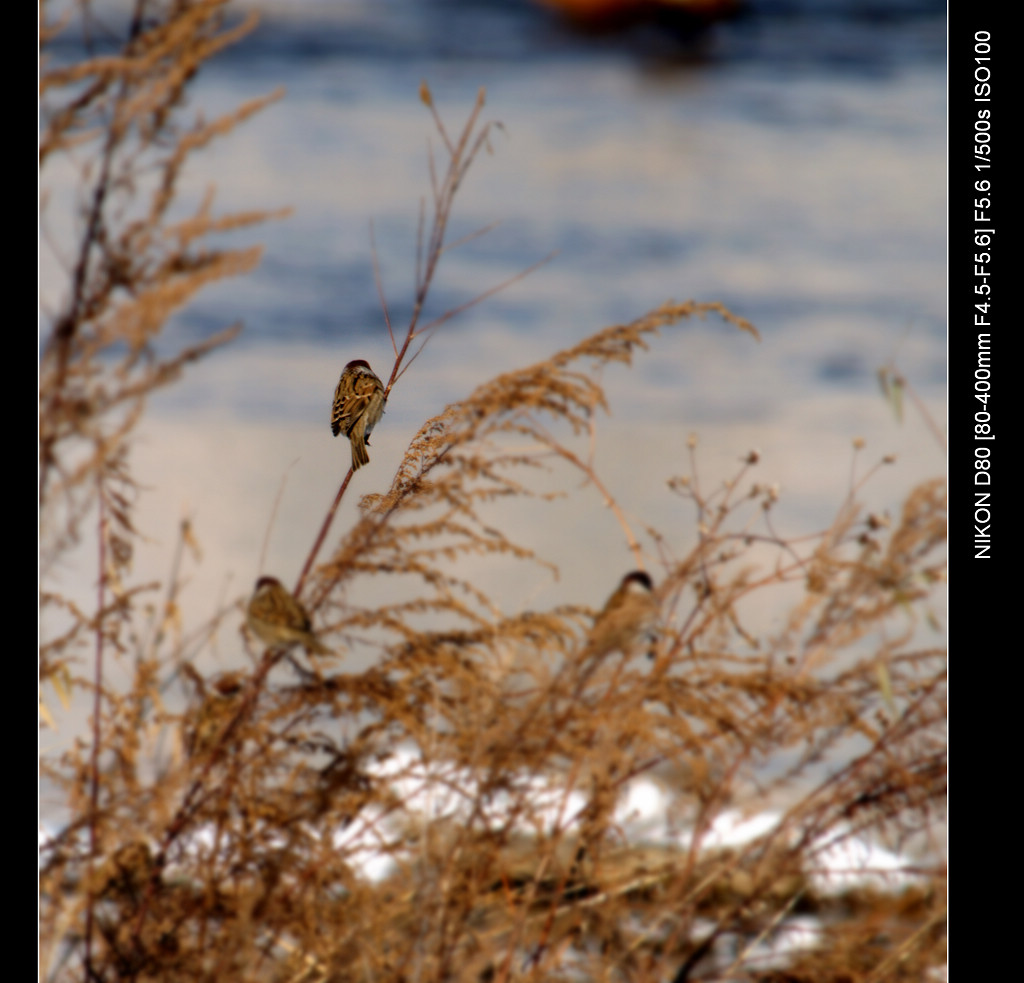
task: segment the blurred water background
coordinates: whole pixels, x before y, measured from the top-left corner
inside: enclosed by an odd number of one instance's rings
[[[352,522],[357,495],[385,488],[419,424],[497,373],[544,358],[609,324],[631,319],[669,299],[719,301],[758,327],[761,343],[714,319],[671,327],[633,366],[604,373],[613,414],[601,423],[596,466],[637,527],[659,527],[678,557],[695,542],[694,511],[667,491],[666,480],[689,471],[687,440],[692,432],[706,489],[732,475],[753,447],[762,455],[754,479],[781,487],[775,530],[790,538],[826,527],[857,479],[885,454],[898,458],[856,495],[868,509],[893,512],[914,483],[944,471],[945,454],[918,410],[908,404],[900,421],[879,393],[877,369],[897,365],[941,429],[945,427],[945,5],[934,0],[752,0],[740,16],[685,36],[654,22],[606,33],[582,32],[526,0],[295,0],[241,5],[262,10],[260,27],[205,67],[191,91],[189,108],[211,116],[281,86],[284,97],[195,159],[183,188],[182,207],[192,207],[211,184],[221,211],[291,206],[293,216],[239,236],[265,243],[265,257],[255,273],[206,290],[167,330],[175,345],[242,319],[242,337],[154,399],[134,446],[141,528],[152,546],[137,556],[139,578],[166,576],[179,522],[190,516],[203,550],[182,599],[188,625],[247,595],[261,569],[293,582],[350,459],[347,444],[332,439],[327,421],[334,387],[344,362],[362,356],[384,377],[392,359],[373,273],[370,223],[392,320],[400,330],[410,313],[419,200],[428,193],[427,143],[439,144],[417,90],[425,79],[450,132],[460,128],[482,86],[487,91],[484,118],[502,122],[456,200],[452,239],[495,221],[498,227],[445,257],[430,308],[433,314],[462,303],[556,251],[553,261],[441,328],[395,391],[373,439],[372,465],[357,474],[331,539]],[[513,534],[560,567],[558,580],[540,568],[469,559],[467,571],[510,610],[566,601],[598,607],[633,561],[617,524],[594,490],[578,490],[564,503],[501,514]],[[199,657],[203,672],[231,666],[241,659],[240,616]],[[41,258],[43,323],[67,285],[44,240]],[[64,590],[92,591],[95,555],[60,571]],[[44,218],[58,240],[74,218],[51,210]],[[779,612],[767,600],[749,615],[767,629]],[[387,600],[379,577],[352,604]],[[121,4],[97,4],[98,15],[116,18]]]

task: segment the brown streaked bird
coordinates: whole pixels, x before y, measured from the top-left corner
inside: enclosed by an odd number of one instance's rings
[[[204,693],[202,701],[197,710],[186,719],[186,733],[185,746],[189,757],[201,757],[216,747],[226,727],[238,712],[244,693],[244,675],[239,672],[228,672],[217,677],[213,682],[210,692]]]
[[[584,651],[584,655],[596,659],[615,651],[628,654],[635,645],[645,639],[649,642],[653,642],[660,615],[660,606],[653,592],[653,585],[650,577],[645,571],[634,571],[625,575],[596,618]]]
[[[335,391],[331,413],[331,428],[334,436],[344,433],[351,441],[352,467],[355,471],[370,461],[366,448],[371,432],[383,414],[385,402],[383,384],[364,359],[351,360],[344,368]]]
[[[311,619],[303,606],[275,577],[263,576],[258,579],[247,609],[247,626],[268,647],[286,649],[301,643],[308,654],[335,654],[317,640],[311,629]]]

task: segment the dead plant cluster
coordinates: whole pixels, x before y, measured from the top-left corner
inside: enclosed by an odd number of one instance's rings
[[[67,260],[68,291],[43,344],[40,374],[41,704],[44,726],[74,692],[91,693],[94,729],[41,772],[65,797],[69,821],[45,837],[40,854],[41,978],[48,980],[743,980],[844,981],[921,980],[944,962],[944,885],[938,842],[945,790],[945,653],[922,643],[943,564],[945,494],[940,480],[912,489],[892,521],[859,512],[853,490],[830,527],[799,543],[774,534],[771,518],[776,492],[755,482],[756,454],[723,486],[704,490],[694,465],[668,488],[692,523],[687,550],[651,529],[632,530],[586,452],[607,402],[599,371],[658,343],[659,332],[684,319],[714,315],[753,335],[753,327],[717,304],[667,304],[630,323],[607,328],[538,364],[497,376],[420,428],[386,491],[362,497],[357,521],[331,541],[330,526],[353,473],[338,490],[295,589],[336,660],[250,646],[239,670],[212,676],[172,630],[177,585],[132,582],[134,484],[127,441],[152,391],[237,332],[237,327],[177,352],[157,354],[156,341],[169,316],[209,281],[251,269],[259,250],[215,248],[214,235],[269,215],[216,216],[208,199],[189,218],[170,217],[176,182],[190,153],[248,117],[265,99],[217,121],[183,124],[185,87],[206,59],[244,33],[220,0],[136,2],[120,50],[58,65],[44,59],[53,28],[44,23],[42,164],[69,160],[80,175],[76,253]],[[534,494],[537,469],[563,468],[604,492],[640,567],[652,564],[661,623],[655,634],[595,655],[593,609],[508,610],[465,574],[465,557],[496,557],[543,567],[546,562],[491,524],[492,503]],[[433,113],[444,167],[433,167],[414,317],[395,351],[388,396],[438,323],[419,324],[460,182],[490,133],[477,105],[460,135],[448,136],[424,86],[421,96]],[[96,603],[85,611],[54,588],[52,573],[80,543],[95,544]],[[743,601],[756,592],[790,584],[795,601],[772,638],[744,627]],[[837,851],[885,841],[899,866],[845,863],[862,877],[830,882]],[[401,601],[364,608],[349,603],[352,587],[370,577],[408,585]],[[105,672],[112,658],[132,667],[132,685],[115,692]],[[754,796],[777,810],[747,836],[758,817],[738,812]],[[344,656],[372,651],[372,669],[346,673]],[[166,700],[169,679],[188,696],[181,712]]]

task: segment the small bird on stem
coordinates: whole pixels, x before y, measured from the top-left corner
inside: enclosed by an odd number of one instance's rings
[[[596,659],[615,651],[628,654],[633,647],[643,639],[654,641],[656,627],[660,617],[660,606],[653,592],[653,585],[650,577],[645,571],[634,571],[625,575],[596,618],[584,650],[584,656]]]
[[[366,448],[372,431],[384,412],[384,386],[365,360],[357,359],[350,362],[344,367],[335,391],[331,413],[331,426],[334,437],[343,432],[351,442],[353,471],[370,462]]]
[[[245,676],[239,672],[227,672],[214,679],[209,691],[204,690],[202,700],[198,707],[186,720],[185,746],[189,757],[201,757],[216,747],[227,725],[238,711],[243,694]]]
[[[317,640],[311,629],[311,619],[303,606],[275,577],[263,576],[258,579],[247,609],[247,626],[266,645],[273,648],[287,649],[300,643],[308,654],[335,654]]]

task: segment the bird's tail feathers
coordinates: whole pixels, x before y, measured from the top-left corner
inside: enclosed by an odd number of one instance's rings
[[[369,463],[369,456],[365,445],[365,441],[360,438],[354,437],[351,439],[352,455],[352,464],[353,470],[357,470],[362,466]]]

